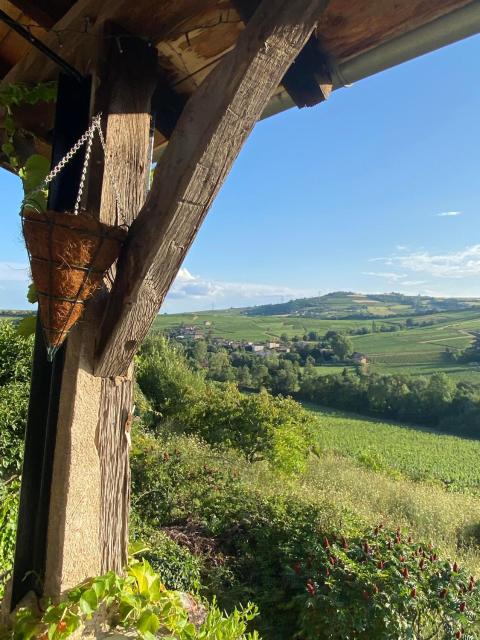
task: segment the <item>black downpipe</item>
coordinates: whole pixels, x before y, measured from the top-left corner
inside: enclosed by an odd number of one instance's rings
[[[42,595],[46,565],[47,545],[47,536],[53,468],[61,385],[65,353],[65,343],[58,351],[52,363],[48,362],[46,347],[40,323],[37,321],[36,329],[28,416],[26,430],[21,490],[12,585],[11,610],[15,608],[29,591],[34,591],[38,596]],[[52,154],[52,166],[57,164],[89,126],[91,80],[87,78],[80,81],[71,75],[62,74],[59,79]],[[49,208],[60,212],[73,209],[77,195],[84,156],[83,151],[76,155],[51,184],[48,203]]]

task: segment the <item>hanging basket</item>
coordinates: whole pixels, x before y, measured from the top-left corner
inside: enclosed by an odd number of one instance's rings
[[[25,207],[22,213],[23,231],[30,259],[32,277],[38,294],[39,314],[43,329],[50,359],[64,341],[69,331],[82,315],[85,303],[101,287],[104,276],[118,257],[122,243],[126,237],[127,231],[125,227],[113,227],[100,222],[93,216],[87,213],[58,213],[54,211],[39,212]]]

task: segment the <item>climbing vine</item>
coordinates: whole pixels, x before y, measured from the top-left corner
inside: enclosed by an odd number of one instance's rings
[[[50,103],[55,101],[57,92],[57,82],[49,82],[47,83],[40,83],[35,85],[15,84],[0,86],[0,107],[3,112],[1,127],[4,131],[4,140],[1,146],[1,150],[6,157],[9,164],[14,171],[20,174],[22,167],[16,148],[16,136],[20,133],[28,133],[19,126],[15,118],[14,108],[25,104],[32,105],[42,102]]]

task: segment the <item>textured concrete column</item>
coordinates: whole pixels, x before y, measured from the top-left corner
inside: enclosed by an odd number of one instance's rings
[[[45,593],[54,596],[84,580],[88,576],[99,575],[101,566],[100,539],[101,488],[100,459],[95,444],[100,402],[102,379],[92,376],[93,340],[88,336],[93,332],[88,322],[82,322],[72,333],[69,339],[62,382],[57,438],[55,452],[47,544],[47,560],[45,580]]]

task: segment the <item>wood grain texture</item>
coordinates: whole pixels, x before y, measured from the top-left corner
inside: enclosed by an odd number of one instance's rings
[[[437,18],[463,6],[471,4],[472,0],[383,0],[379,1],[361,0],[332,0],[327,10],[322,17],[317,28],[317,34],[325,51],[338,60],[342,62],[403,34],[413,30]]]
[[[151,191],[143,208],[132,226],[127,245],[119,261],[117,274],[100,337],[96,373],[103,376],[120,375],[128,366],[141,341],[146,334],[203,220],[242,146],[284,74],[308,39],[326,5],[328,0],[263,0],[234,49],[216,68],[187,103],[169,144],[156,169]]]
[[[127,563],[128,553],[128,530],[130,495],[130,468],[129,463],[130,433],[132,420],[133,390],[132,370],[126,377],[101,380],[101,395],[99,417],[97,432],[97,448],[100,460],[100,522],[99,526],[101,570],[102,574],[112,570],[120,574]]]
[[[149,153],[150,149],[150,104],[156,81],[156,52],[143,41],[130,37],[122,37],[114,25],[106,25],[106,33],[119,36],[119,40],[107,39],[103,57],[103,82],[97,94],[95,109],[106,113],[105,124],[106,155],[109,171],[92,171],[88,199],[99,204],[99,220],[110,224],[131,223],[145,201],[150,171]],[[100,463],[101,492],[99,536],[101,573],[113,570],[121,573],[127,561],[130,490],[130,468],[129,464],[130,430],[133,407],[133,363],[123,377],[101,379],[101,385],[96,442]],[[122,211],[122,219],[118,221],[115,201],[114,184],[118,187]],[[104,305],[97,304],[96,326],[100,325]]]

